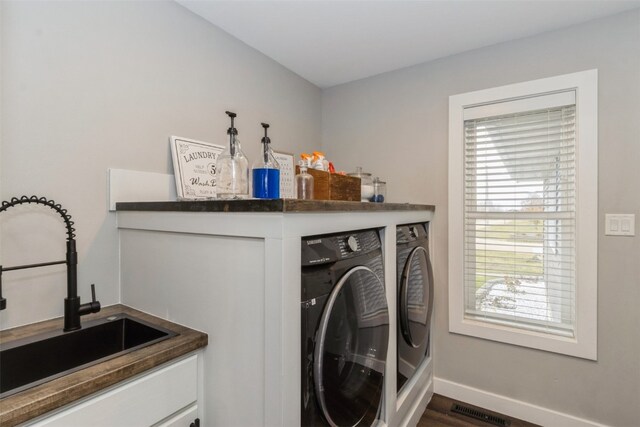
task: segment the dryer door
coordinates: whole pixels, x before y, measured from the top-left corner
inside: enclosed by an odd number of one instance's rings
[[[314,357],[314,383],[318,403],[327,422],[332,426],[369,426],[375,421],[381,401],[383,390],[383,380],[389,337],[389,317],[383,282],[372,270],[364,266],[356,266],[345,273],[336,284],[326,303],[317,333]]]
[[[408,257],[402,273],[399,296],[399,318],[403,338],[408,345],[414,348],[418,348],[427,342],[431,320],[431,316],[433,308],[433,275],[428,252],[424,246],[417,246],[411,252]]]

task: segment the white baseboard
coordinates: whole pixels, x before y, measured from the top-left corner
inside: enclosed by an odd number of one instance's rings
[[[434,377],[434,392],[447,397],[526,421],[544,426],[581,427],[607,427],[606,425],[583,419],[574,416],[524,402],[507,397],[439,378]]]

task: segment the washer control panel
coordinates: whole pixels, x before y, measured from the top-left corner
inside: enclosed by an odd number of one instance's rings
[[[338,261],[342,259],[347,259],[380,248],[380,239],[377,230],[367,230],[363,231],[358,231],[321,236],[316,236],[304,237],[302,240],[302,257],[301,261],[303,266],[321,264]]]
[[[351,235],[344,239],[339,240],[340,251],[342,256],[345,257],[350,253],[356,252],[360,250],[360,245],[359,247],[358,239],[356,235]]]

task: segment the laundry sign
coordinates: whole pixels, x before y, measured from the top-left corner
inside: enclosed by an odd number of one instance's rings
[[[177,195],[177,200],[199,200],[214,199],[216,195],[216,160],[225,147],[206,142],[173,136],[171,136],[170,141]]]

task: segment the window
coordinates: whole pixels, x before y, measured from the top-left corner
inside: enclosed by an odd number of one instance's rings
[[[449,289],[450,331],[520,345],[592,359],[596,359],[597,263],[597,71],[584,72],[453,96],[450,98],[449,215]]]

